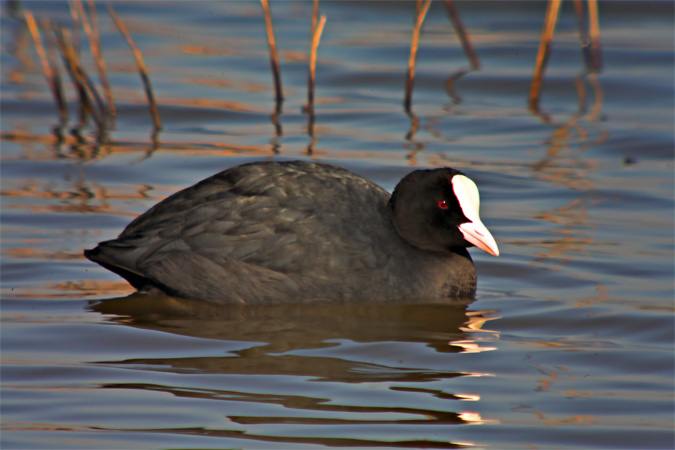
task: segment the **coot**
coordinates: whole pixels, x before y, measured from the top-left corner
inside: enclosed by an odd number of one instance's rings
[[[450,168],[412,171],[399,182],[392,195],[377,185],[345,169],[320,163],[298,161],[266,162],[246,164],[223,171],[167,198],[133,221],[116,239],[99,243],[96,248],[84,252],[86,257],[121,276],[140,291],[165,294],[221,304],[250,304],[329,301],[420,299],[472,295],[476,288],[475,268],[466,247],[474,245],[495,256],[499,254],[497,243],[479,219],[479,195],[475,184],[461,172]]]

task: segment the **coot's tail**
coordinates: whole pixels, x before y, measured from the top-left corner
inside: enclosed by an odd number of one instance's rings
[[[114,240],[102,242],[96,247],[92,249],[84,249],[84,256],[88,259],[94,262],[127,280],[133,287],[140,291],[148,291],[157,287],[153,282],[140,274],[122,266],[114,260],[114,252],[116,245],[120,242]]]

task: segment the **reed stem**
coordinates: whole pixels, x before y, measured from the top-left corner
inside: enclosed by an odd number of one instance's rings
[[[124,36],[131,49],[137,64],[139,74],[143,83],[146,95],[153,120],[155,130],[161,130],[162,126],[157,106],[155,100],[152,87],[142,55],[129,33],[126,27],[111,5],[108,5],[108,10],[116,25],[119,30]]]
[[[81,108],[79,129],[86,124],[87,113],[90,113],[96,123],[100,138],[105,134],[105,125],[99,113],[92,105],[92,100],[96,101],[102,113],[104,110],[102,102],[93,84],[87,75],[82,66],[68,31],[63,29],[59,29],[57,35],[57,44],[66,63],[66,66],[78,92]]]
[[[94,22],[96,14],[92,12],[96,10],[92,0],[89,5],[91,21],[89,19],[85,11],[81,0],[75,0],[75,4],[79,13],[82,24],[88,39],[91,52],[94,59],[101,84],[106,98],[107,108],[107,113],[111,116],[115,116],[116,112],[111,89],[104,60],[102,54],[98,32],[98,25],[94,26]]]
[[[61,126],[67,122],[67,108],[64,99],[60,81],[53,70],[42,43],[42,39],[34,17],[31,12],[27,11],[25,13],[26,22],[36,47],[47,83],[53,96],[60,116]]]
[[[265,18],[268,41],[268,45],[270,54],[270,59],[275,89],[275,96],[276,106],[275,110],[280,111],[280,106],[283,101],[283,95],[282,84],[274,33],[272,18],[267,0],[261,0]]]
[[[446,9],[454,28],[460,42],[473,70],[478,70],[480,67],[480,62],[478,57],[474,50],[467,32],[455,7],[453,0],[445,0]]]
[[[315,73],[317,54],[319,44],[326,20],[325,16],[322,15],[313,34],[312,39],[310,55],[309,75],[308,86],[308,109],[313,115],[314,105],[315,79]]]
[[[599,17],[597,0],[588,0],[590,27],[590,49],[593,66],[593,70],[596,72],[602,72],[603,64],[602,58],[600,42]]]
[[[537,56],[535,69],[531,86],[529,98],[530,109],[537,110],[538,106],[543,77],[550,54],[551,45],[561,1],[562,0],[549,0],[547,6],[547,10],[540,43]]]
[[[419,38],[423,22],[431,4],[432,0],[426,0],[418,10],[416,17],[411,44],[411,49],[409,58],[406,85],[406,91],[404,101],[404,107],[406,112],[410,113],[411,109],[412,95],[415,72],[416,57],[419,43]]]

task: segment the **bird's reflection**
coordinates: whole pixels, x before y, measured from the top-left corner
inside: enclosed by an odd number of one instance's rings
[[[453,392],[453,383],[463,377],[492,376],[448,367],[447,361],[467,352],[474,353],[485,336],[472,340],[474,334],[491,334],[482,325],[497,311],[466,311],[473,299],[443,299],[416,304],[367,303],[363,304],[293,304],[216,306],[196,301],[167,297],[152,297],[137,293],[128,297],[92,302],[89,308],[119,324],[192,338],[208,339],[210,344],[222,340],[226,351],[215,356],[189,355],[186,347],[166,356],[166,348],[158,349],[159,357],[105,362],[115,366],[133,367],[138,370],[190,375],[176,380],[179,384],[156,382],[152,376],[139,383],[113,383],[102,385],[104,389],[136,389],[170,394],[174,397],[217,401],[219,412],[226,415],[228,423],[216,429],[179,429],[182,433],[280,443],[294,448],[301,444],[328,446],[464,448],[464,443],[454,443],[451,428],[446,428],[442,438],[420,437],[430,425],[496,424],[473,410],[481,399],[479,393]],[[391,425],[408,427],[405,439],[392,441],[390,437],[359,433],[354,437],[344,430],[335,436],[330,433],[317,437],[278,435],[264,427],[301,427],[358,425],[360,430]],[[371,395],[373,386],[378,386],[377,392],[384,392],[386,399]],[[471,410],[465,410],[467,402],[473,405]]]
[[[218,306],[196,301],[169,297],[155,297],[137,293],[127,297],[94,302],[89,305],[92,310],[110,316],[109,320],[140,328],[199,338],[244,342],[250,345],[227,356],[190,358],[181,353],[175,358],[133,362],[145,364],[159,364],[181,370],[188,368],[209,373],[250,374],[281,374],[313,376],[335,381],[354,380],[355,376],[361,381],[376,379],[422,381],[426,378],[453,377],[450,373],[440,374],[424,370],[385,367],[374,364],[366,364],[316,351],[300,355],[302,351],[339,346],[341,341],[365,344],[386,342],[423,343],[439,352],[456,353],[463,352],[463,346],[457,346],[452,343],[472,341],[467,324],[475,324],[480,312],[471,312],[469,317],[466,310],[472,299],[439,300],[435,303],[413,304],[370,303],[364,304],[302,304],[231,306]]]

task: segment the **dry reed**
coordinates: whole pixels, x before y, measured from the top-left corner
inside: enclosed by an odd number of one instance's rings
[[[540,43],[537,56],[535,69],[529,96],[529,104],[531,110],[537,110],[543,77],[550,53],[552,40],[560,6],[562,0],[550,0],[547,5],[547,10]]]
[[[590,38],[588,32],[588,26],[584,9],[583,0],[574,0],[573,4],[576,17],[579,34],[579,37],[582,49],[582,54],[587,70],[591,70],[592,64],[592,59],[590,51]]]
[[[272,18],[267,0],[261,0],[265,18],[268,41],[269,52],[275,90],[276,107],[275,109],[278,113],[281,108],[281,104],[283,101],[283,95],[282,84],[274,33]]]
[[[325,25],[326,19],[325,15],[318,19],[319,11],[319,4],[318,0],[314,0],[312,11],[312,23],[309,65],[308,84],[308,94],[306,110],[308,115],[307,132],[311,139],[306,152],[307,154],[312,155],[314,151],[314,147],[317,141],[314,131],[315,116],[314,111],[315,85],[315,76],[316,62],[319,42]]]
[[[117,27],[124,36],[131,49],[137,64],[138,71],[144,86],[145,91],[153,120],[155,131],[161,130],[162,126],[157,106],[155,100],[149,76],[140,51],[133,40],[124,24],[117,14],[112,6],[108,4],[108,10]]]
[[[58,29],[56,36],[56,41],[69,73],[78,93],[80,101],[80,122],[77,128],[78,129],[86,125],[87,114],[90,114],[96,123],[100,138],[102,138],[105,132],[105,125],[100,113],[104,113],[105,109],[95,87],[86,73],[81,64],[75,48],[72,39],[68,30]],[[92,102],[96,100],[99,110],[93,107]]]
[[[81,46],[80,29],[80,21],[76,6],[71,0],[68,3],[71,15],[73,22],[73,36],[71,40],[74,49],[77,54],[79,54]]]
[[[590,23],[590,49],[593,71],[598,72],[602,71],[603,63],[601,53],[600,41],[599,20],[598,7],[597,0],[588,0]]]
[[[47,47],[47,58],[52,69],[53,81],[57,94],[57,102],[63,105],[62,110],[60,107],[60,114],[62,118],[61,126],[65,126],[68,118],[68,110],[63,89],[61,73],[57,59],[57,52],[55,39],[50,22],[46,19],[41,21],[42,27],[46,31],[45,35]]]
[[[313,0],[312,12],[311,33],[311,37],[313,40],[313,36],[315,31],[317,27],[319,15],[319,0]]]
[[[64,99],[60,80],[47,57],[37,25],[31,12],[26,11],[25,16],[26,22],[36,47],[40,59],[44,74],[53,96],[59,113],[61,126],[65,124],[67,120],[67,108]]]
[[[313,112],[314,108],[315,77],[315,71],[318,47],[325,24],[326,20],[325,16],[322,15],[313,34],[312,38],[310,56],[308,87],[308,110]]]
[[[421,6],[419,1],[418,5],[411,44],[411,48],[408,66],[406,85],[406,89],[404,101],[404,108],[409,114],[411,110],[412,94],[414,81],[416,57],[419,43],[419,38],[423,22],[426,15],[431,4],[432,0],[426,0]]]
[[[114,116],[116,112],[111,89],[104,60],[102,54],[102,49],[100,44],[100,40],[98,32],[98,26],[94,24],[96,20],[95,7],[90,1],[90,18],[88,18],[83,6],[81,0],[75,0],[75,4],[79,13],[82,24],[88,39],[91,53],[96,65],[97,70],[106,99],[107,107],[107,111],[110,116]]]
[[[455,7],[453,0],[445,0],[445,4],[448,15],[452,23],[459,40],[466,55],[469,60],[473,70],[478,70],[480,67],[480,63],[477,55],[474,50],[467,32]]]

